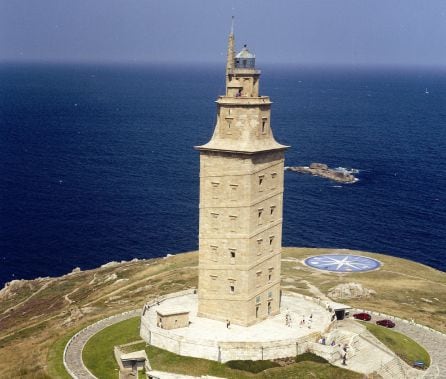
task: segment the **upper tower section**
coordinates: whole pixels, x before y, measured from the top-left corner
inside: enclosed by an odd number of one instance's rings
[[[270,114],[271,102],[268,96],[259,96],[260,71],[256,67],[256,57],[245,45],[239,53],[235,54],[235,43],[233,22],[228,40],[226,71],[226,93],[217,99],[217,121],[213,136],[207,144],[195,148],[201,151],[221,151],[248,154],[276,150],[283,150],[289,147],[280,144],[275,141],[270,124]]]

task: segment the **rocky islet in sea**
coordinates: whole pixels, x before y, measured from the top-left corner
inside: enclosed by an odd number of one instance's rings
[[[321,163],[311,163],[310,166],[295,166],[285,167],[285,171],[290,171],[308,174],[325,178],[338,182],[345,183],[354,183],[359,180],[352,174],[359,172],[356,170],[348,170],[341,168],[337,168],[333,169],[328,167],[328,165]]]

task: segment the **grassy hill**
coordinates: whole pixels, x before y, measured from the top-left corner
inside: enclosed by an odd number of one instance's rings
[[[107,264],[97,269],[85,271],[77,271],[58,278],[43,278],[27,281],[16,281],[0,291],[0,356],[12,358],[0,360],[0,378],[18,377],[31,378],[60,378],[61,356],[64,345],[71,335],[81,328],[99,319],[124,311],[141,307],[144,302],[159,295],[197,286],[198,256],[195,251],[164,258]],[[303,265],[302,261],[308,256],[341,251],[329,249],[283,248],[282,283],[285,290],[323,297],[336,285],[353,282],[377,293],[369,298],[336,300],[354,306],[379,311],[416,321],[446,333],[446,311],[442,305],[446,303],[446,273],[409,261],[384,255],[361,252],[353,252],[378,259],[385,265],[379,270],[367,273],[347,274],[336,274],[313,270]]]

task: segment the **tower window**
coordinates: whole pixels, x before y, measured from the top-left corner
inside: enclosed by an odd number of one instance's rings
[[[273,216],[274,214],[274,213],[276,206],[271,206],[270,209],[270,215]]]
[[[234,285],[230,285],[230,293],[233,293],[231,294],[235,293],[235,286]]]
[[[262,253],[262,245],[263,239],[258,239],[257,242],[257,255],[261,255]]]
[[[230,220],[230,231],[232,232],[236,232],[237,226],[237,216],[233,215],[231,215],[229,216]]]
[[[236,184],[230,184],[230,197],[231,201],[235,201],[237,198],[237,193],[238,185]]]
[[[276,187],[276,182],[277,174],[278,173],[275,172],[271,173],[271,189],[275,189]]]
[[[259,175],[259,187],[262,188],[262,185],[264,181],[264,175]]]
[[[216,230],[218,229],[218,218],[219,214],[217,213],[211,213],[211,224],[213,229]]]
[[[258,224],[260,225],[262,224],[262,220],[263,208],[259,208],[258,211]]]
[[[219,191],[219,187],[220,183],[218,182],[211,182],[212,192],[212,198],[214,199],[218,199]]]
[[[232,121],[228,120],[227,125],[227,134],[231,134],[231,122]]]
[[[266,132],[266,122],[264,119],[262,122],[262,134],[265,134]]]
[[[256,297],[256,302],[257,304],[261,302],[261,297],[259,296]]]
[[[231,264],[235,264],[236,251],[235,249],[231,249],[229,250],[230,262]]]
[[[274,236],[270,236],[269,239],[269,244],[271,248],[271,252],[273,250],[273,246]]]
[[[217,262],[218,260],[218,246],[210,246],[211,250],[211,260]]]
[[[273,275],[273,268],[270,268],[268,274],[268,280],[269,282],[272,281]]]
[[[259,287],[261,283],[261,276],[262,272],[261,271],[257,271],[259,272],[256,272],[256,287]]]

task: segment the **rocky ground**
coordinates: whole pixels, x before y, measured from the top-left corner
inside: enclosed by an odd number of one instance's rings
[[[355,183],[358,179],[351,173],[346,170],[330,169],[326,164],[318,163],[311,163],[310,166],[296,166],[286,167],[286,170],[300,173],[309,174],[332,180],[337,182],[344,183]]]
[[[141,307],[144,302],[159,295],[197,286],[197,253],[186,253],[165,258],[117,263],[113,262],[94,270],[83,271],[77,270],[59,278],[41,278],[29,281],[14,281],[0,291],[0,356],[14,358],[0,360],[0,378],[22,377],[27,378],[40,378],[57,377],[54,366],[61,363],[60,348],[65,337],[96,320],[121,312]],[[314,270],[304,265],[303,260],[309,256],[332,252],[343,253],[347,250],[284,248],[282,267],[282,284],[285,289],[319,297],[329,297],[356,307],[379,311],[415,321],[446,332],[446,273],[412,262],[379,254],[356,252],[380,260],[384,265],[380,270],[364,273],[336,274]]]

